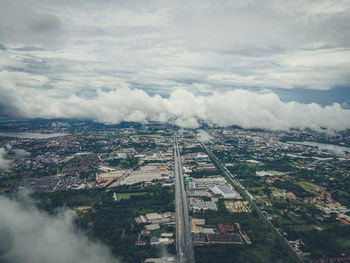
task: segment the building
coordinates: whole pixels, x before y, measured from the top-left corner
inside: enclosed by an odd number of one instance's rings
[[[153,245],[170,245],[170,244],[174,243],[174,239],[172,238],[162,238],[152,237],[150,240],[150,244]]]
[[[198,201],[194,201],[190,202],[190,206],[193,212],[196,212],[208,210],[217,210],[216,204],[214,202],[208,201],[204,201],[200,200]]]
[[[175,258],[173,257],[163,257],[161,258],[149,258],[144,261],[144,263],[175,263]]]
[[[172,238],[173,237],[173,233],[161,233],[161,237],[168,238]]]
[[[161,215],[157,213],[149,213],[145,215],[148,221],[151,222],[155,221],[160,220],[162,219]]]
[[[235,230],[233,225],[228,225],[218,224],[218,230],[220,234],[232,234],[236,231],[233,230]]]
[[[242,245],[244,242],[250,246],[251,242],[247,234],[243,231],[238,223],[236,223],[233,225],[226,225],[222,224],[214,225],[205,225],[205,219],[191,219],[191,228],[193,243],[195,245],[221,244],[237,244]]]
[[[243,244],[243,241],[241,237],[238,233],[234,233],[234,234],[227,235],[219,234],[208,234],[207,237],[207,243],[210,244]]]
[[[160,227],[160,225],[158,224],[149,224],[151,225],[146,225],[145,228],[147,230],[151,230],[149,231],[154,230],[161,228]]]
[[[232,190],[226,185],[217,185],[209,189],[216,195],[219,195],[224,198],[227,199],[234,199],[238,197],[238,193]]]
[[[200,219],[192,218],[191,221],[191,232],[194,233],[200,233],[204,224],[205,224],[205,219]]]

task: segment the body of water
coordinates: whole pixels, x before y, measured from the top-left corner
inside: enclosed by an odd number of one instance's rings
[[[40,133],[22,132],[2,132],[1,131],[0,136],[7,137],[27,138],[30,139],[47,139],[51,138],[65,136],[69,134],[61,133],[50,133],[46,134]]]
[[[305,145],[310,146],[317,147],[320,149],[327,150],[331,153],[340,156],[344,156],[348,151],[350,154],[350,148],[348,147],[331,144],[322,143],[305,141],[297,142],[293,141],[289,141],[288,143]]]

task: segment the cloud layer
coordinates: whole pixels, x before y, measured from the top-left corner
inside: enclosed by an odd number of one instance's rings
[[[91,0],[85,1],[3,0],[0,12],[0,67],[11,71],[15,78],[25,86],[35,86],[41,82],[47,88],[55,88],[62,94],[73,91],[82,93],[104,87],[113,88],[125,85],[160,92],[180,84],[193,83],[210,84],[216,88],[249,87],[258,87],[267,88],[276,87],[289,89],[299,87],[310,89],[329,89],[335,86],[348,86],[350,78],[350,27],[350,1],[343,0],[295,1],[291,2],[271,0],[266,1],[246,0],[231,1],[223,0],[213,2],[208,0],[182,1],[103,1]],[[27,74],[31,75],[29,83]]]
[[[288,129],[294,127],[319,129],[323,127],[333,130],[342,130],[350,128],[350,123],[343,120],[350,120],[350,110],[343,109],[339,104],[323,107],[317,104],[304,104],[293,102],[282,102],[278,96],[270,92],[264,93],[256,93],[240,89],[224,92],[214,92],[205,96],[197,95],[183,88],[176,88],[167,99],[157,95],[152,96],[141,90],[125,88],[107,91],[99,90],[93,98],[86,98],[74,95],[64,98],[57,98],[48,92],[34,93],[30,90],[19,90],[15,88],[5,92],[13,100],[0,99],[0,107],[8,109],[10,116],[53,118],[77,118],[90,119],[100,122],[111,124],[119,123],[123,121],[145,122],[149,121],[170,122],[180,126],[193,128],[199,126],[199,121],[204,121],[211,125],[225,126],[236,125],[247,128]],[[0,92],[7,90],[0,86]],[[14,99],[17,103],[13,104]]]
[[[51,216],[45,213],[38,211],[35,206],[28,204],[22,204],[16,201],[10,200],[0,195],[0,204],[2,211],[0,214],[0,261],[6,263],[14,262],[23,263],[45,263],[50,262],[54,263],[71,262],[97,263],[95,262],[107,263],[116,262],[111,255],[106,247],[88,240],[86,236],[76,231],[72,223],[73,215],[71,211],[62,212],[56,216]]]

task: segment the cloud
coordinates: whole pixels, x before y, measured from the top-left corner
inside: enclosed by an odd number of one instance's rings
[[[214,138],[206,131],[204,130],[199,130],[197,134],[197,137],[198,141],[202,142],[205,143],[203,142],[208,142],[212,139]]]
[[[345,101],[347,102],[343,102],[341,106],[342,106],[342,108],[350,110],[350,101]]]
[[[89,241],[87,237],[76,229],[73,224],[74,213],[68,210],[60,213],[56,216],[52,216],[40,211],[32,204],[28,203],[24,204],[17,201],[12,200],[0,195],[0,205],[2,209],[2,213],[0,213],[0,261],[7,263],[13,262],[24,263],[45,263],[50,262],[54,263],[71,262],[82,262],[86,263],[105,262],[117,262],[111,255],[108,249],[100,244]]]
[[[5,158],[5,157],[7,154],[7,152],[5,148],[0,148],[0,171],[1,169],[5,169],[9,168],[10,164],[10,161]]]
[[[14,1],[4,0],[0,12],[0,40],[6,48],[2,52],[8,55],[0,59],[1,67],[16,74],[20,71],[46,78],[45,87],[54,89],[62,94],[81,92],[107,87],[112,89],[126,86],[161,92],[167,90],[169,94],[173,86],[194,83],[208,84],[217,89],[232,87],[244,88],[251,87],[292,89],[298,87],[309,89],[328,89],[349,83],[350,57],[350,6],[348,1],[320,0],[316,4],[312,1],[257,1],[207,1],[163,1],[153,0],[145,2],[129,3],[122,1],[80,1],[20,0]],[[14,67],[13,60],[23,65]]]
[[[8,153],[12,155],[16,158],[22,158],[30,154],[30,153],[23,149],[17,149],[7,146]]]
[[[30,45],[47,46],[45,45],[56,46],[61,46],[62,41],[61,37],[63,32],[62,24],[60,20],[53,12],[40,8],[40,4],[30,1],[26,2],[27,6],[23,8],[24,2],[20,1],[16,2],[8,0],[4,0],[2,3],[2,7],[0,11],[0,35],[3,42],[13,45]]]
[[[194,128],[199,126],[199,121],[204,121],[211,125],[225,126],[236,125],[246,128],[287,129],[294,127],[303,128],[307,127],[318,130],[324,127],[336,131],[350,128],[350,124],[343,121],[350,118],[350,110],[343,109],[338,103],[323,107],[315,103],[305,104],[294,102],[284,102],[275,94],[271,92],[255,92],[239,89],[223,92],[215,91],[207,95],[196,95],[184,87],[176,87],[167,99],[158,95],[152,96],[139,89],[122,88],[111,90],[97,90],[96,95],[92,97],[84,97],[73,95],[63,98],[58,97],[51,91],[40,91],[33,89],[10,89],[0,86],[0,93],[8,94],[6,99],[0,99],[0,109],[7,109],[0,114],[4,116],[17,116],[33,118],[74,118],[91,119],[103,123],[114,124],[124,121],[145,122],[149,121],[170,122],[180,126]]]
[[[30,154],[25,150],[23,149],[18,149],[14,148],[9,144],[8,143],[5,147],[1,147],[0,150],[0,170],[9,168],[11,163],[11,160],[7,159],[8,156],[11,156],[17,158],[22,158]]]

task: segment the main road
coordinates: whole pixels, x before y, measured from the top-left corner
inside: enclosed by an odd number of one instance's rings
[[[174,134],[174,162],[175,184],[175,199],[176,221],[176,240],[177,258],[177,262],[182,263],[190,263],[195,262],[194,257],[191,234],[186,194],[184,184],[180,153],[178,145],[177,136],[176,131]]]

